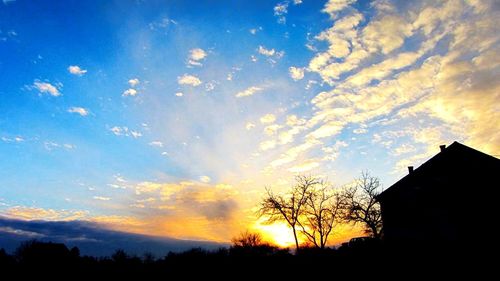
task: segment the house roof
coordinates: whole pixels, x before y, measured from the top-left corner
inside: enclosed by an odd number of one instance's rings
[[[379,201],[383,200],[389,195],[394,193],[408,185],[410,185],[416,178],[425,177],[428,173],[440,168],[444,165],[456,165],[457,160],[462,163],[466,163],[469,165],[475,165],[481,163],[495,163],[500,170],[500,159],[484,153],[467,146],[455,141],[441,152],[437,154],[405,176],[381,193],[377,198]]]

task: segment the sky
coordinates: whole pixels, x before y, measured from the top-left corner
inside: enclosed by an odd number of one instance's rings
[[[256,208],[267,186],[279,192],[288,189],[297,173],[318,176],[341,188],[365,171],[380,178],[385,189],[407,173],[407,166],[418,166],[439,151],[439,145],[458,141],[492,155],[500,156],[500,58],[499,1],[448,1],[263,0],[245,1],[44,1],[2,0],[0,8],[0,215],[11,219],[61,221],[82,220],[97,223],[116,230],[184,239],[196,239],[226,242],[245,229],[258,230],[282,245],[293,241],[284,225],[267,225],[256,218]],[[358,234],[357,229],[345,227],[333,235],[336,242]]]

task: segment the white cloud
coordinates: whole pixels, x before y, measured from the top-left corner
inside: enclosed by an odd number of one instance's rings
[[[267,124],[272,123],[276,121],[276,116],[273,114],[267,114],[265,115],[260,118],[260,122],[264,124]]]
[[[178,97],[182,97],[183,95],[183,93],[181,92],[177,92],[174,94]]]
[[[278,51],[273,48],[274,49],[268,49],[261,45],[260,45],[257,50],[258,53],[266,57],[267,57],[267,61],[273,65],[275,64],[285,55],[285,51]],[[253,56],[252,55],[251,59],[253,62],[257,61],[257,58]]]
[[[292,114],[287,116],[286,123],[287,125],[292,127],[293,126],[300,126],[305,124],[306,122],[306,120],[302,118],[298,118],[297,116]]]
[[[72,74],[80,76],[85,75],[83,74],[87,73],[87,70],[82,69],[78,66],[77,65],[73,65],[68,67],[68,71]]]
[[[295,67],[291,66],[293,67],[289,67],[289,72],[292,79],[296,81],[303,79],[304,75],[304,68],[299,68]]]
[[[68,110],[68,112],[72,113],[76,113],[82,116],[87,116],[89,113],[88,109],[86,109],[82,107],[70,107]]]
[[[116,135],[122,135],[122,131],[123,131],[121,127],[116,126],[114,127],[113,127],[109,130],[111,131]],[[128,131],[128,128],[125,129]]]
[[[259,146],[260,150],[265,151],[271,149],[272,149],[277,146],[275,145],[277,144],[275,140],[269,140],[261,142]]]
[[[138,92],[136,89],[130,88],[126,90],[125,90],[122,95],[123,96],[135,96],[139,93]]]
[[[276,5],[273,10],[274,10],[274,17],[275,15],[278,19],[278,23],[283,24],[287,23],[286,22],[286,17],[285,17],[288,12],[289,1],[285,1],[283,2],[281,2]]]
[[[202,65],[201,61],[205,59],[207,55],[207,54],[203,49],[199,48],[196,48],[191,50],[188,58],[188,63],[187,61],[188,66],[202,66]]]
[[[131,130],[127,127],[113,126],[115,127],[110,128],[109,130],[114,134],[118,136],[125,136],[129,137],[138,138],[142,136],[142,133],[137,131]]]
[[[251,122],[247,122],[245,126],[246,130],[250,130],[255,127],[255,124]]]
[[[142,135],[142,133],[135,131],[131,130],[133,131],[130,131],[130,135],[135,138],[141,137]]]
[[[123,183],[128,182],[119,174],[117,174],[113,176],[117,182]]]
[[[254,94],[259,92],[263,90],[263,88],[254,86],[248,88],[243,91],[237,93],[235,96],[239,98],[242,97],[246,97],[254,95]]]
[[[372,21],[363,29],[363,40],[368,49],[372,49],[381,50],[385,54],[389,53],[403,45],[405,38],[411,35],[413,30],[411,23],[407,22],[403,17],[394,15],[387,15],[378,20]]]
[[[195,48],[195,49],[190,50],[190,59],[197,61],[202,60],[206,58],[207,54],[203,49],[199,48]]]
[[[315,168],[319,167],[319,163],[316,161],[311,160],[294,166],[287,170],[293,173],[303,173],[311,170]]]
[[[339,12],[340,12],[356,1],[357,0],[329,0],[325,5],[324,9],[322,11],[325,13],[329,14],[331,18],[336,18]]]
[[[200,79],[193,75],[185,74],[182,76],[178,77],[178,84],[181,85],[189,85],[194,87],[198,86],[202,83]]]
[[[309,134],[308,137],[312,137],[317,139],[334,136],[341,132],[343,128],[344,123],[335,122],[331,122],[323,125]]]
[[[67,150],[71,150],[76,148],[76,146],[72,144],[66,144],[68,143],[62,144],[51,141],[46,141],[42,144],[44,144],[44,148],[49,151],[59,148],[63,148]]]
[[[201,176],[200,179],[201,182],[205,183],[209,183],[211,180],[212,179],[208,176]]]
[[[47,82],[45,82],[35,81],[33,86],[42,94],[47,93],[52,96],[56,97],[61,95],[61,93],[59,91],[58,87],[55,86]]]
[[[5,137],[4,136],[0,138],[3,141],[8,143],[11,142],[23,142],[26,140],[23,137],[19,136],[17,136],[13,138]]]
[[[281,126],[277,124],[271,124],[273,125],[269,125],[264,128],[264,133],[269,136],[272,136],[276,134],[277,132],[282,126]]]
[[[216,86],[216,82],[214,81],[210,82],[205,83],[205,91],[209,92],[214,90]]]
[[[303,154],[312,149],[321,143],[320,141],[313,139],[307,139],[306,142],[296,146],[289,149],[284,153],[277,159],[272,161],[270,164],[271,167],[274,168],[290,163],[294,161],[302,154]]]
[[[93,199],[103,201],[108,201],[112,198],[108,197],[98,196],[94,196]]]
[[[257,28],[253,28],[248,31],[253,35],[256,35],[257,33],[258,32],[263,30],[264,29],[260,26]]]
[[[149,28],[152,30],[162,30],[166,31],[169,27],[172,24],[177,25],[177,23],[175,20],[165,17],[157,21],[155,21],[149,24]]]
[[[132,78],[134,79],[130,79],[128,82],[129,86],[134,88],[135,87],[139,84],[140,84],[140,80],[137,78]]]
[[[353,133],[358,134],[363,134],[367,132],[367,129],[363,128],[356,128],[358,129],[354,129],[353,132]]]
[[[272,49],[267,49],[263,46],[259,45],[261,46],[259,46],[257,51],[261,54],[265,56],[270,57],[274,55],[275,55],[276,52],[274,48]]]
[[[150,146],[161,147],[163,147],[163,143],[160,141],[153,141],[149,143]]]
[[[498,48],[499,36],[495,29],[495,15],[492,11],[491,2],[463,2],[459,1],[427,2],[416,5],[393,5],[391,1],[378,1],[372,4],[375,13],[367,18],[353,7],[347,7],[355,1],[332,1],[327,3],[324,10],[334,19],[331,26],[314,38],[328,44],[325,50],[317,52],[308,65],[307,71],[319,74],[322,83],[332,86],[316,95],[311,101],[313,112],[304,125],[306,143],[314,140],[328,142],[337,137],[346,128],[350,128],[354,134],[373,134],[374,141],[390,151],[393,157],[406,157],[397,163],[397,167],[408,164],[408,159],[415,161],[433,154],[438,143],[449,143],[455,139],[492,153],[499,153],[494,144],[500,142],[500,135],[493,125],[500,117],[498,108],[500,83],[490,75],[498,66]],[[303,153],[303,157],[285,155],[271,162],[271,168],[312,157],[318,157],[318,149],[314,148]],[[321,147],[324,157],[316,158],[315,162],[332,161],[337,157],[337,148]],[[405,128],[402,134],[394,128]],[[353,141],[364,137],[353,136]],[[389,138],[385,132],[393,132]],[[289,139],[285,133],[283,140]]]

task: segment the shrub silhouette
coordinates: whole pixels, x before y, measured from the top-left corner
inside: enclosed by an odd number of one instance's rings
[[[151,254],[145,254],[142,259],[128,254],[123,250],[117,250],[109,257],[92,257],[79,255],[78,248],[68,249],[64,244],[35,241],[29,241],[20,245],[12,256],[4,250],[0,250],[0,269],[5,276],[28,277],[41,277],[73,279],[74,277],[91,279],[106,277],[116,279],[163,279],[177,276],[183,279],[195,278],[239,279],[254,278],[259,279],[282,278],[296,278],[303,276],[309,279],[330,277],[333,272],[338,277],[344,273],[348,276],[354,272],[361,278],[365,272],[372,278],[385,270],[409,270],[417,268],[421,272],[426,269],[447,269],[443,261],[453,264],[454,268],[467,268],[458,266],[468,262],[479,255],[472,255],[467,247],[439,247],[435,245],[400,245],[393,247],[377,239],[359,239],[346,244],[337,249],[333,248],[302,247],[300,252],[292,254],[286,249],[281,249],[264,243],[236,244],[230,247],[211,251],[201,248],[195,248],[179,253],[171,252],[161,258],[155,259]]]

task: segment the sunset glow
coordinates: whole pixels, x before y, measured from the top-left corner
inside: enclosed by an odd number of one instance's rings
[[[235,235],[246,230],[257,230],[269,242],[285,247],[294,246],[291,229],[283,223],[267,224],[256,214],[267,187],[278,193],[287,191],[298,174],[316,175],[338,188],[351,182],[364,170],[380,178],[384,189],[407,173],[407,166],[417,166],[439,151],[439,145],[458,141],[492,155],[500,155],[500,33],[498,27],[499,1],[286,0],[230,1],[40,1],[4,0],[0,5],[0,217],[11,219],[61,221],[91,221],[110,229],[157,236],[229,243]],[[332,245],[363,234],[358,227],[342,226],[332,234]]]
[[[272,224],[259,224],[255,227],[263,236],[264,240],[272,244],[277,245],[281,247],[292,247],[295,245],[295,241],[293,237],[293,233],[289,226],[284,223],[274,223]],[[299,241],[303,242],[303,238]]]

